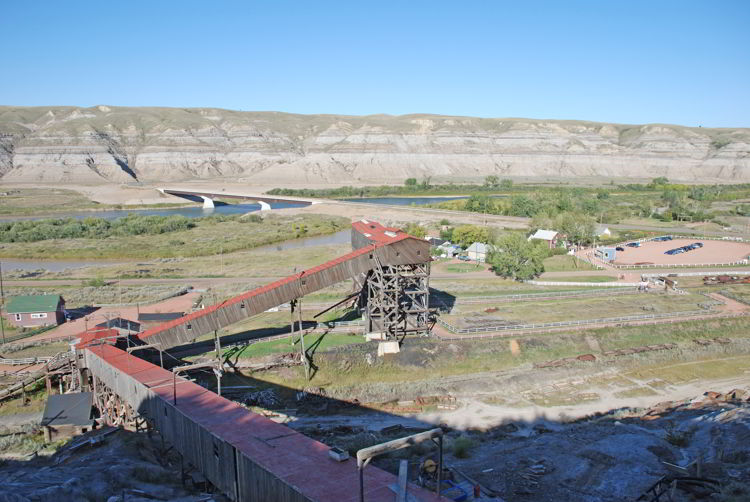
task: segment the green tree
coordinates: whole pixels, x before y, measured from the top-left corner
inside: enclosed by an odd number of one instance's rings
[[[454,228],[450,227],[447,228],[440,231],[440,238],[449,241],[453,242],[453,234]]]
[[[492,214],[497,212],[493,199],[487,195],[475,195],[470,196],[466,201],[464,205],[464,210],[468,211]]]
[[[408,224],[404,230],[405,232],[414,237],[420,238],[424,238],[427,234],[427,230],[423,227],[413,222]]]
[[[580,244],[587,245],[593,242],[595,235],[595,221],[592,217],[578,213],[569,212],[561,215],[558,227],[561,232],[567,236],[567,240],[576,244]]]
[[[655,187],[667,185],[669,182],[668,178],[664,177],[659,177],[652,179],[651,184],[651,185]]]
[[[539,204],[534,200],[524,195],[517,195],[512,197],[511,198],[511,203],[509,211],[512,216],[531,217],[535,215],[539,210]]]
[[[489,175],[485,177],[484,182],[484,186],[490,188],[496,188],[500,185],[500,181],[497,175]]]
[[[404,185],[411,188],[416,187],[417,183],[417,179],[415,178],[408,178],[404,181]]]
[[[489,241],[489,232],[487,228],[474,225],[463,225],[455,228],[452,233],[453,242],[460,245],[461,247],[466,248],[475,242],[480,242],[485,243]]]
[[[491,265],[493,270],[497,275],[518,280],[528,280],[538,276],[544,272],[543,260],[547,257],[548,251],[544,247],[526,239],[522,234],[510,233],[499,238],[489,255],[487,260]]]
[[[503,179],[500,184],[500,187],[504,190],[508,190],[512,189],[513,185],[513,180],[511,179]]]

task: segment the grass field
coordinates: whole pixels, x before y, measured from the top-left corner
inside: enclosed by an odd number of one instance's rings
[[[568,255],[556,255],[545,259],[543,262],[545,272],[581,271],[595,270],[597,268],[587,262],[579,260],[572,256]]]
[[[557,277],[548,279],[551,281],[562,282],[589,282],[596,283],[609,282],[613,282],[617,280],[617,278],[613,276],[603,275],[581,275],[579,276]],[[539,280],[546,280],[544,277]]]
[[[17,351],[4,353],[2,347],[0,347],[0,356],[12,359],[18,359],[36,357],[40,357],[53,356],[61,352],[69,351],[70,349],[68,342],[55,343],[41,344],[37,346],[28,347]]]
[[[312,333],[304,336],[304,341],[305,347],[309,354],[311,352],[324,351],[334,347],[365,343],[365,339],[362,335],[358,335],[341,333]],[[255,343],[247,346],[235,353],[232,358],[246,359],[280,353],[299,351],[299,345],[298,338],[295,339],[295,344],[292,346],[289,338],[281,339]],[[228,351],[224,351],[226,356]]]
[[[447,264],[442,267],[442,270],[446,272],[457,273],[474,272],[478,272],[486,269],[485,265],[474,263],[463,263],[457,264],[451,263],[453,264]]]
[[[122,205],[102,204],[93,201],[74,190],[44,188],[46,189],[22,188],[24,189],[11,190],[8,195],[0,196],[0,216],[19,216],[52,215],[58,213],[118,209],[122,209]],[[149,206],[128,205],[127,209],[136,209],[142,207],[147,207],[151,209],[186,206],[186,203],[163,203]]]
[[[457,306],[450,315],[443,316],[444,321],[462,328],[466,328],[508,321],[524,324],[606,318],[633,315],[698,310],[698,304],[706,301],[704,297],[696,294],[672,295],[657,293],[636,295],[608,296],[531,301],[512,303],[496,303],[490,302],[474,304],[465,304]],[[495,309],[487,313],[487,309]]]
[[[728,292],[740,301],[745,303],[750,304],[750,284],[736,284],[732,285],[720,286],[721,291],[726,291]]]
[[[138,302],[142,304],[152,303],[176,294],[186,288],[190,284],[179,284],[161,285],[157,284],[149,285],[119,285],[115,282],[100,287],[86,286],[48,286],[43,288],[37,287],[9,287],[5,289],[5,294],[9,297],[19,295],[58,294],[63,296],[67,308],[74,308],[96,304],[107,304],[130,303]]]
[[[296,238],[330,234],[348,228],[348,221],[343,218],[318,215],[281,216],[272,214],[265,217],[262,223],[240,218],[203,218],[195,220],[196,226],[192,229],[155,235],[112,236],[106,239],[58,239],[33,242],[4,243],[0,250],[0,256],[30,259],[147,259],[221,255]]]

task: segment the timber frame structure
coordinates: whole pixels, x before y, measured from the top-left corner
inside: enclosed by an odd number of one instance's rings
[[[402,340],[408,332],[424,336],[429,335],[429,285],[430,263],[422,263],[390,266],[382,265],[378,262],[366,279],[362,292],[360,306],[365,319],[366,333],[381,333],[388,340]]]
[[[148,347],[161,352],[213,332],[217,355],[220,351],[216,330],[285,303],[290,303],[293,337],[296,312],[304,356],[300,300],[307,294],[353,278],[359,289],[343,301],[349,301],[358,296],[369,332],[380,332],[386,339],[397,340],[409,333],[425,334],[429,332],[429,284],[430,260],[429,243],[398,230],[363,220],[352,224],[352,252],[338,258],[166,323],[123,340],[116,330],[86,331],[77,341],[70,365],[76,368],[78,386],[93,390],[95,404],[105,423],[149,431],[153,428],[180,454],[181,461],[197,468],[211,484],[233,501],[277,500],[283,502],[389,502],[393,500],[391,488],[398,478],[373,466],[365,472],[352,462],[331,460],[327,446],[230,401],[178,374],[192,367],[212,367],[213,363],[178,366],[170,370],[137,357],[133,352]],[[439,502],[444,498],[412,485],[408,491],[424,502]],[[144,344],[131,348],[132,340]],[[405,492],[406,477],[401,484]],[[221,365],[216,368],[219,379]]]
[[[361,289],[359,306],[365,316],[367,333],[380,333],[384,339],[396,340],[410,333],[425,335],[429,333],[429,298],[430,246],[427,241],[411,236],[396,228],[385,227],[375,222],[363,220],[352,223],[352,252],[311,268],[160,325],[138,334],[137,338],[143,343],[158,344],[163,351],[182,344],[192,343],[195,339],[283,304],[297,302],[306,295],[352,278]]]

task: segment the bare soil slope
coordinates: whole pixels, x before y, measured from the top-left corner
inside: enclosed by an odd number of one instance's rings
[[[216,109],[136,108],[99,106],[90,108],[64,107],[0,107],[0,174],[6,182],[57,182],[86,183],[152,181],[222,178],[279,186],[304,183],[356,184],[399,181],[409,177],[431,176],[444,180],[474,180],[490,174],[513,177],[651,178],[661,176],[688,181],[738,181],[750,179],[750,130],[694,128],[670,125],[625,125],[576,121],[474,118],[431,115],[373,116],[297,115],[273,112],[244,112]]]

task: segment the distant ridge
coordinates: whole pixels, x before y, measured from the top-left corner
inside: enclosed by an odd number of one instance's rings
[[[52,182],[88,182],[169,181],[222,178],[282,186],[286,183],[394,183],[409,177],[464,180],[479,179],[491,174],[510,177],[603,178],[649,178],[663,176],[676,180],[720,182],[750,181],[750,128],[696,128],[662,124],[628,125],[569,120],[497,119],[420,114],[397,116],[300,115],[277,112],[245,112],[208,108],[117,107],[101,105],[94,107],[0,107],[0,173],[5,181]]]

